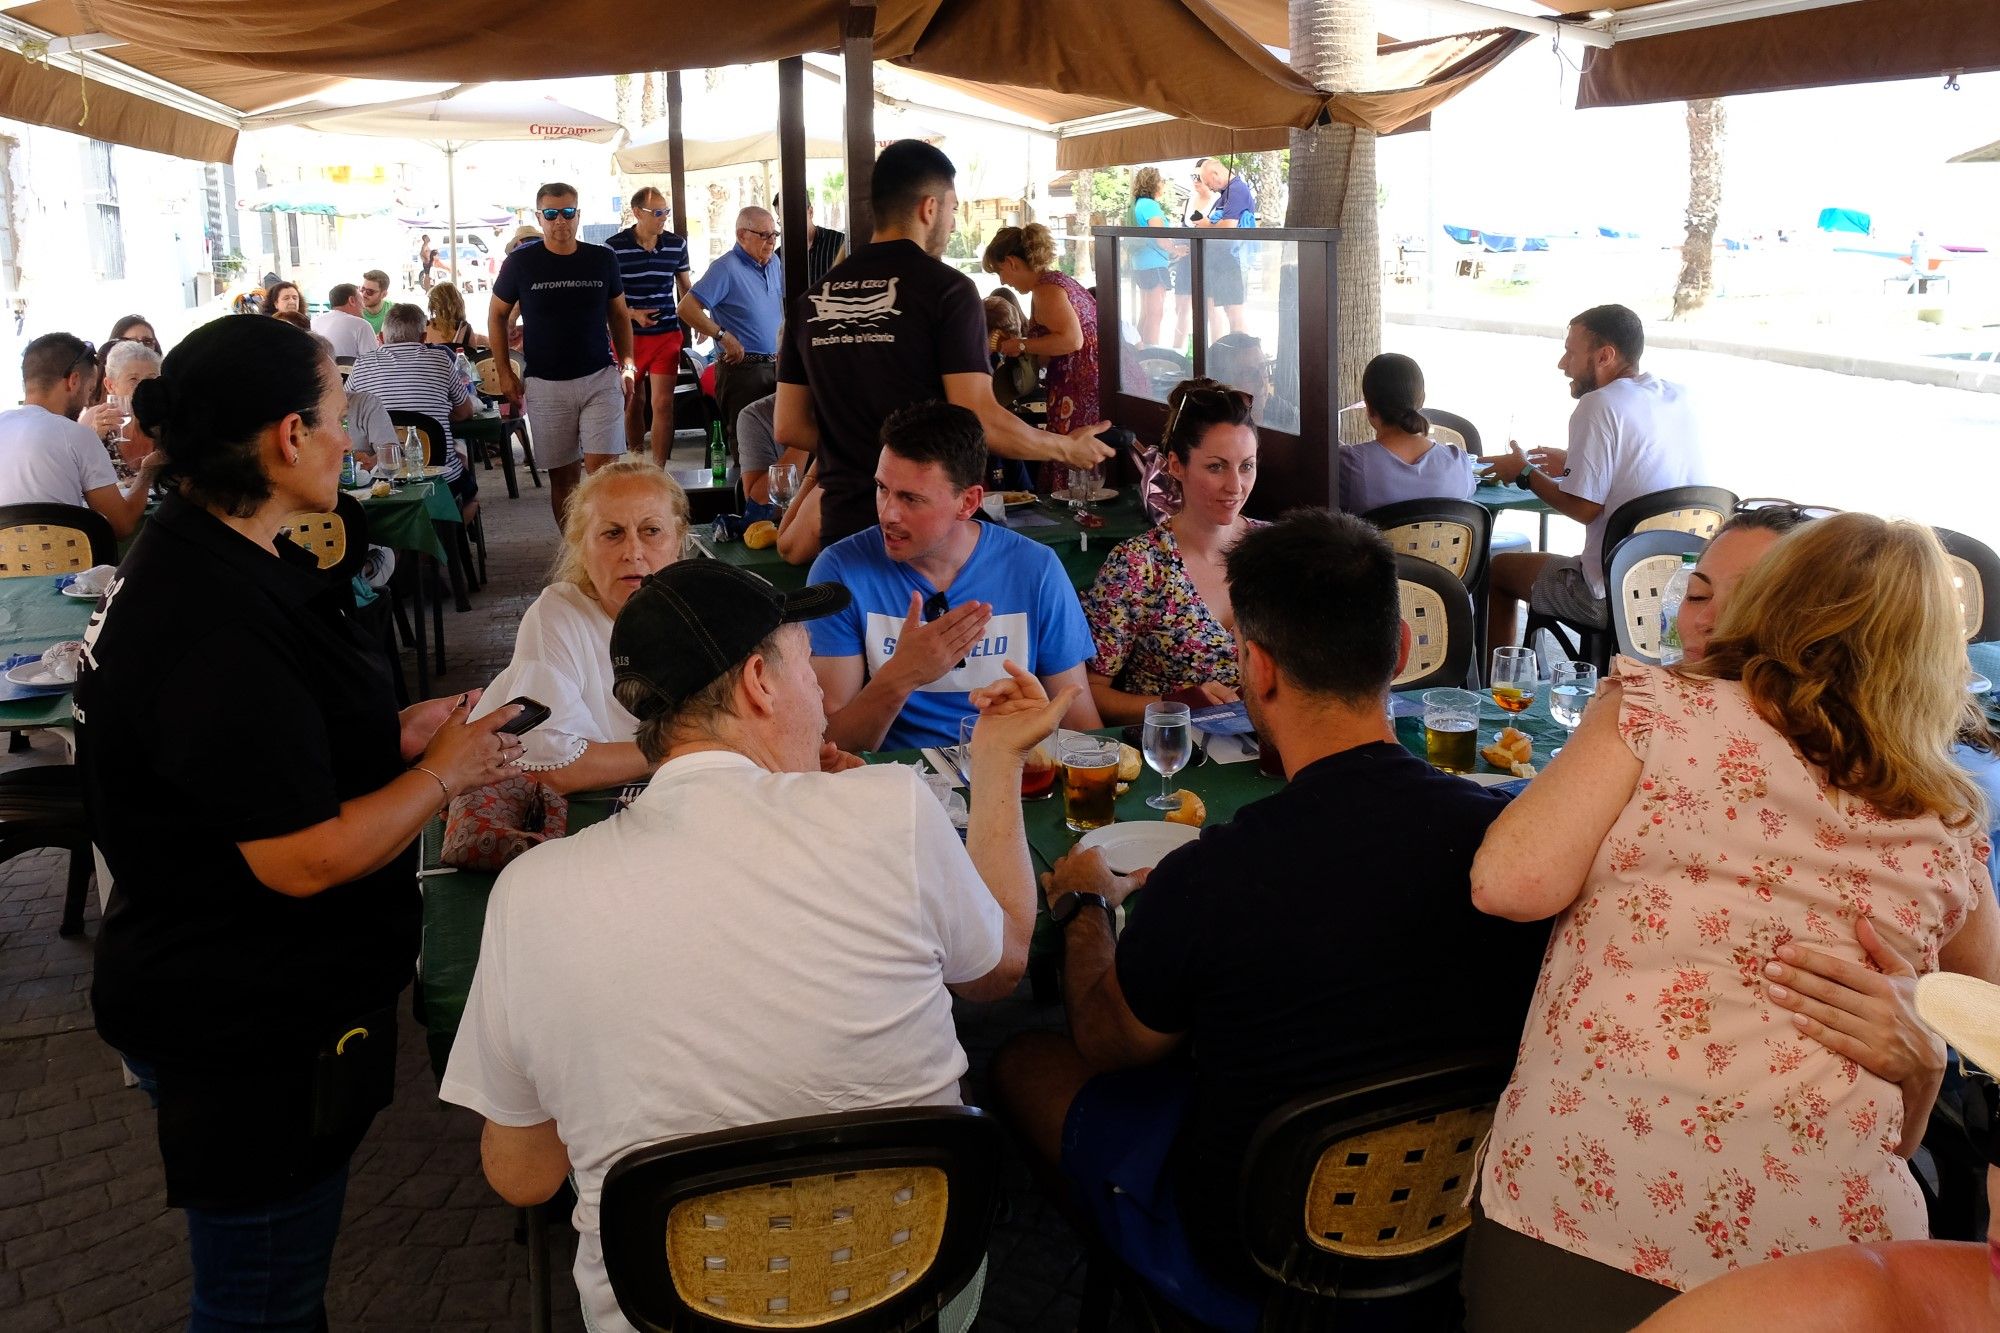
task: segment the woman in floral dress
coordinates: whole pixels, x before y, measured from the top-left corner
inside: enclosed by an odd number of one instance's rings
[[[1033,355],[1043,360],[1048,404],[1047,430],[1058,435],[1100,424],[1097,304],[1087,289],[1056,268],[1053,236],[1039,223],[1022,228],[1008,227],[997,232],[983,254],[983,267],[1016,291],[1031,296],[1030,323],[1025,335],[1005,340],[997,349],[1003,356]]]
[[[1249,394],[1207,379],[1180,383],[1169,396],[1166,473],[1179,485],[1179,512],[1159,526],[1114,548],[1082,602],[1097,650],[1086,671],[1100,716],[1108,726],[1141,722],[1147,704],[1166,699],[1199,707],[1237,699],[1238,667],[1224,565],[1226,553],[1256,522],[1241,515],[1255,482],[1257,445]]]
[[[1980,796],[1948,753],[1970,707],[1958,607],[1941,547],[1926,527],[1844,513],[1789,534],[1740,584],[1703,659],[1671,671],[1622,659],[1567,750],[1492,827],[1473,868],[1473,900],[1484,910],[1519,920],[1556,919],[1514,1075],[1501,1101],[1482,1172],[1482,1209],[1465,1264],[1469,1329],[1627,1329],[1680,1290],[1766,1258],[1847,1243],[1924,1237],[1926,1209],[1902,1157],[1904,1105],[1898,1088],[1805,1036],[1766,993],[1766,970],[1779,946],[1794,941],[1865,966],[1855,924],[1862,918],[1921,974],[1941,969],[2000,977],[2000,950]]]

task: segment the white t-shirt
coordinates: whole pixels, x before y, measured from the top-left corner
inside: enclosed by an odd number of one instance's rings
[[[555,1121],[577,1179],[575,1281],[591,1321],[604,1333],[629,1330],[604,1273],[598,1223],[600,1188],[610,1165],[632,1148],[686,1135],[805,1115],[893,1106],[957,1104],[967,1060],[956,1039],[947,986],[980,978],[1001,960],[1004,919],[937,801],[907,767],[882,765],[840,773],[771,773],[737,752],[687,754],[664,765],[632,807],[606,822],[531,850],[504,870],[489,900],[477,970],[439,1095],[507,1127]]]
[[[101,440],[87,427],[32,403],[0,413],[0,504],[48,503],[85,507],[87,491],[117,484],[117,474]]]
[[[603,607],[576,585],[565,581],[548,586],[521,618],[512,660],[485,690],[471,717],[478,718],[523,695],[548,705],[552,716],[523,737],[524,751],[518,766],[531,772],[561,768],[581,756],[589,742],[631,742],[636,736],[638,721],[614,698],[609,646],[613,620]]]
[[[366,320],[341,310],[327,310],[313,316],[311,320],[312,331],[325,337],[331,342],[334,356],[358,358],[379,347],[381,342],[375,331]]]
[[[1646,373],[1616,380],[1583,396],[1569,420],[1568,475],[1558,481],[1564,493],[1602,504],[1602,512],[1588,525],[1581,560],[1583,573],[1594,596],[1604,598],[1602,542],[1610,517],[1627,501],[1663,489],[1703,483],[1703,471],[1695,416],[1683,388]]]

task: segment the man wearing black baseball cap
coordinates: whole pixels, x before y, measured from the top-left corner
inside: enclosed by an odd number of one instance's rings
[[[508,866],[489,899],[479,965],[439,1095],[487,1117],[481,1155],[492,1187],[520,1206],[548,1199],[573,1168],[580,1197],[576,1280],[592,1325],[605,1331],[628,1328],[607,1281],[595,1218],[604,1172],[631,1147],[709,1130],[849,1109],[955,1103],[967,1062],[952,1027],[952,994],[983,1001],[1010,995],[1023,972],[1037,904],[1018,798],[1024,756],[1055,729],[1076,690],[1048,699],[1036,677],[1009,664],[1010,677],[972,694],[982,718],[972,740],[971,816],[964,844],[912,768],[832,758],[805,621],[844,609],[847,589],[824,583],[786,594],[754,575],[718,561],[693,558],[653,574],[620,609],[610,642],[618,700],[641,721],[635,741],[659,770],[631,807],[609,821],[535,849]]]

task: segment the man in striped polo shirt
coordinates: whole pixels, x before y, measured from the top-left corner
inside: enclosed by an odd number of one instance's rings
[[[673,397],[684,339],[676,307],[692,286],[685,238],[665,228],[669,211],[660,189],[649,185],[636,190],[630,203],[635,224],[613,235],[605,242],[619,262],[632,321],[635,371],[645,377],[648,397],[634,392],[627,405],[625,424],[628,451],[638,455],[645,433],[645,406],[650,400],[653,424],[652,457],[663,466],[671,449],[673,434]]]

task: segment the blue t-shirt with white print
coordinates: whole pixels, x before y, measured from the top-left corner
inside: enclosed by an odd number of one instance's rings
[[[968,691],[1006,678],[1002,660],[1009,660],[1044,678],[1091,660],[1096,650],[1075,592],[1053,550],[994,523],[978,522],[979,542],[946,591],[950,608],[977,600],[994,608],[984,638],[968,652],[964,664],[912,693],[888,732],[882,749],[902,749],[958,744],[958,721],[969,712]],[[879,526],[872,527],[831,545],[816,558],[810,573],[810,582],[836,582],[848,587],[853,599],[846,611],[809,622],[815,657],[863,657],[871,678],[893,654],[907,614],[912,590],[928,600],[937,590],[921,573],[888,557]]]

